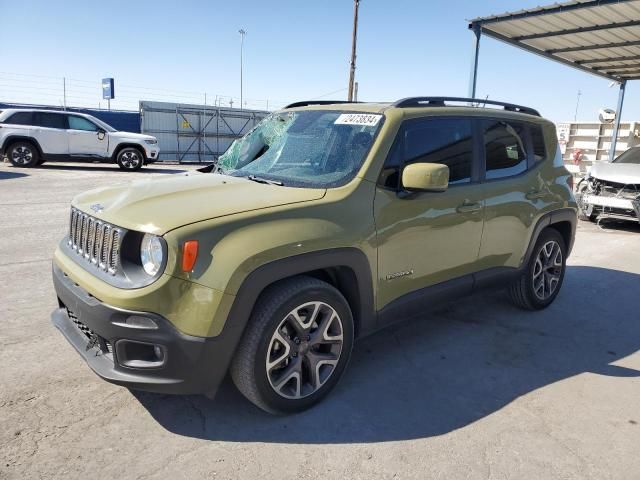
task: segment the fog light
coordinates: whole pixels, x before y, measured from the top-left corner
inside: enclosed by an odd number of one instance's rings
[[[165,350],[163,346],[156,344],[141,342],[126,339],[122,339],[117,341],[115,345],[116,353],[116,357],[119,364],[126,367],[137,368],[157,368],[162,366],[166,360]]]

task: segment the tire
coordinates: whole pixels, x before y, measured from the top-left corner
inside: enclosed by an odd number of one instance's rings
[[[277,283],[267,288],[257,301],[243,337],[230,367],[231,376],[236,386],[246,398],[264,411],[275,414],[288,414],[306,410],[321,401],[337,384],[350,358],[354,336],[353,318],[348,303],[339,291],[327,283],[311,277],[299,276]]]
[[[12,144],[7,148],[6,153],[9,160],[14,167],[29,168],[36,166],[40,161],[39,151],[33,143],[26,141],[19,141]]]
[[[136,171],[141,169],[144,163],[144,155],[139,149],[132,147],[127,147],[119,151],[116,160],[118,165],[122,170],[129,171]]]
[[[516,306],[528,310],[538,310],[546,308],[553,302],[561,289],[566,269],[566,246],[562,235],[556,230],[552,228],[547,228],[542,231],[537,240],[527,265],[521,276],[510,286],[509,291],[511,299]]]

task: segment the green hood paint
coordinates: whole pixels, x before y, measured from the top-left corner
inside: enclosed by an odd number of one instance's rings
[[[322,199],[326,193],[325,189],[296,188],[261,184],[242,178],[206,173],[193,172],[188,174],[165,177],[155,177],[132,181],[130,183],[90,190],[75,197],[72,204],[79,209],[102,220],[127,229],[162,235],[173,229],[193,223],[225,216],[256,210]],[[102,211],[96,211],[91,207],[98,204],[102,207]]]

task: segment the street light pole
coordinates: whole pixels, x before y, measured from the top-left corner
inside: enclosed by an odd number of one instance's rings
[[[243,29],[241,29],[237,32],[239,32],[241,37],[240,60],[240,109],[244,108],[243,107],[243,48],[244,38],[247,32]]]
[[[579,108],[580,98],[582,94],[581,91],[582,90],[578,90],[577,95],[576,106],[574,116],[574,122],[577,122],[578,108]]]
[[[358,14],[359,4],[360,0],[354,0],[354,18],[352,40],[352,47],[350,67],[350,71],[348,91],[348,101],[353,101],[354,93],[354,81],[356,65],[356,54],[357,32]]]

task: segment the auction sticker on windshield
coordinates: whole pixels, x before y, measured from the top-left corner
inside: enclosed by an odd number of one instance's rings
[[[372,114],[341,114],[334,123],[341,125],[350,125],[369,126],[373,126],[377,125],[382,115]]]

